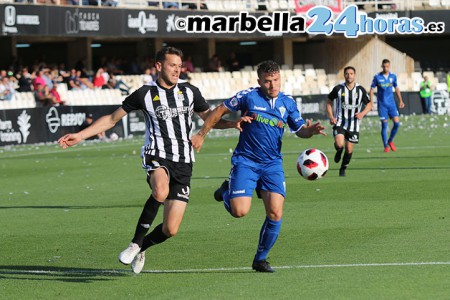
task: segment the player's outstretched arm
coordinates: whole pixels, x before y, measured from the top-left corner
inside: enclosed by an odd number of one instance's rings
[[[202,145],[205,137],[210,130],[218,123],[222,116],[228,112],[228,110],[222,103],[212,111],[206,111],[197,114],[205,121],[202,127],[196,134],[192,136],[191,141],[194,149],[199,152]],[[232,128],[231,127],[226,128]]]
[[[325,128],[326,127],[322,126],[320,122],[317,122],[313,124],[311,124],[311,120],[307,120],[305,125],[302,126],[296,133],[297,136],[303,138],[309,138],[313,136],[313,135],[317,135],[320,134],[325,136],[328,135],[324,132]]]
[[[122,108],[119,108],[111,114],[103,116],[93,123],[93,124],[79,132],[65,135],[58,140],[59,145],[64,149],[77,144],[81,141],[105,131],[111,128],[121,119],[127,114]]]

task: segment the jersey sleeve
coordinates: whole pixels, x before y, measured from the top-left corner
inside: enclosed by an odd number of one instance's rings
[[[287,123],[291,131],[292,132],[296,132],[300,130],[301,128],[305,123],[304,119],[302,118],[295,102],[292,98],[288,97],[288,101],[289,105],[287,105],[288,110],[289,114],[287,118]]]
[[[375,88],[376,87],[378,82],[377,80],[377,76],[376,74],[373,78],[371,85],[371,88]]]
[[[140,88],[128,96],[126,97],[122,103],[122,108],[128,113],[134,110],[139,110],[144,108],[143,103],[146,89]]]
[[[392,83],[394,88],[397,88],[398,84],[397,83],[397,76],[395,74],[391,74],[394,76],[392,76],[393,78],[393,82]]]
[[[362,99],[361,101],[365,104],[369,103],[370,101],[369,97],[368,96],[367,92],[364,87],[360,86],[361,91],[362,95]]]
[[[193,93],[194,109],[195,112],[203,112],[209,109],[210,106],[206,101],[202,95],[200,91],[197,87],[190,85],[192,86],[190,86]]]
[[[337,98],[338,96],[339,85],[337,85],[337,87],[336,85],[328,95],[328,99],[333,101],[333,100]]]
[[[223,103],[229,110],[235,112],[241,110],[244,105],[245,102],[248,95],[248,90],[238,92],[235,96],[226,100]]]

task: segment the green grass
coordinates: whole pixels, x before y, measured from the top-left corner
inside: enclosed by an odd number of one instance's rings
[[[448,299],[450,294],[450,133],[447,116],[433,117],[414,116],[402,119],[402,126],[396,140],[398,152],[383,153],[377,118],[365,119],[360,142],[356,148],[345,179],[338,176],[338,165],[332,162],[329,172],[323,180],[309,182],[300,178],[295,167],[296,157],[303,150],[312,146],[323,150],[332,161],[334,153],[331,136],[300,140],[289,133],[285,135],[283,148],[286,176],[287,194],[281,234],[268,259],[278,272],[271,274],[256,274],[249,269],[265,213],[261,201],[255,198],[251,212],[243,219],[233,219],[212,197],[212,193],[228,174],[230,165],[230,149],[234,149],[238,137],[208,138],[197,158],[192,182],[191,199],[179,234],[165,243],[149,250],[144,273],[137,275],[118,263],[117,255],[129,243],[138,217],[149,193],[138,155],[141,141],[136,139],[111,143],[86,143],[64,151],[53,144],[0,148],[0,299],[276,299]]]

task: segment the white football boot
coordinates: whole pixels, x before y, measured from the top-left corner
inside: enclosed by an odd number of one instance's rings
[[[136,274],[139,274],[142,270],[144,266],[145,262],[145,252],[146,251],[138,253],[138,254],[134,259],[131,264],[132,271]]]
[[[139,253],[141,248],[140,248],[138,244],[134,243],[130,243],[128,247],[129,248],[127,248],[119,254],[119,261],[124,264],[128,266]]]

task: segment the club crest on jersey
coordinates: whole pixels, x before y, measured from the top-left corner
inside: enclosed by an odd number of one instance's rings
[[[282,107],[279,107],[279,111],[280,111],[282,117],[284,117],[285,111],[286,113],[286,108],[284,106],[280,106]]]
[[[183,91],[178,91],[177,94],[178,100],[183,101],[185,100],[184,96],[182,92]]]
[[[233,107],[237,107],[238,105],[238,101],[236,97],[234,97],[230,99],[230,105]]]

